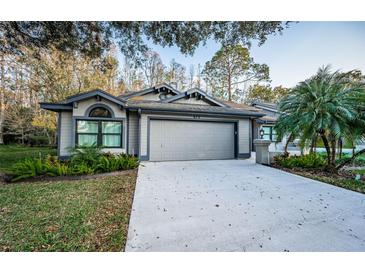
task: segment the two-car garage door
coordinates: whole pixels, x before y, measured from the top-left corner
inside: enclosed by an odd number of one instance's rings
[[[221,122],[165,120],[150,120],[150,138],[149,142],[150,158],[151,161],[184,160],[226,159],[231,159],[235,157],[235,123]]]

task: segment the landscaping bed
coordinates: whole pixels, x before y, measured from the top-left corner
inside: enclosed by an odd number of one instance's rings
[[[101,175],[96,178],[73,181],[34,182],[6,184],[0,184],[0,251],[123,251],[125,245],[137,174],[137,169],[124,171],[108,175]]]
[[[104,173],[108,173],[116,171],[133,169],[137,167],[139,163],[138,158],[124,153],[118,154],[104,153],[100,147],[84,147],[74,149],[69,160],[60,160],[57,156],[49,155],[39,155],[38,157],[26,158],[15,163],[3,177],[4,181],[8,182],[25,181],[23,180],[32,181],[42,179],[47,179],[51,177],[67,178],[72,176],[89,175]]]
[[[360,167],[356,168],[352,167],[351,168],[345,167],[337,172],[338,173],[325,171],[325,160],[322,154],[310,154],[309,155],[299,156],[284,157],[280,156],[276,157],[274,162],[271,166],[282,170],[288,172],[319,181],[347,189],[365,194],[365,169]]]

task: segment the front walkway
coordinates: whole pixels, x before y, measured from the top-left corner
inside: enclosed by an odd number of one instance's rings
[[[162,162],[143,162],[140,166],[128,235],[126,251],[365,251],[365,195],[343,189],[264,166],[255,164],[252,160],[225,160],[217,161]]]

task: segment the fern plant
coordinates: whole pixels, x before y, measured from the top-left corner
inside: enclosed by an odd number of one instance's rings
[[[71,150],[72,155],[70,160],[72,165],[75,165],[83,163],[87,164],[88,166],[92,166],[96,164],[101,156],[103,155],[100,147],[94,146],[89,146],[85,147],[78,147]]]
[[[85,175],[83,174],[91,175],[95,173],[95,168],[91,166],[89,166],[85,163],[80,163],[78,164],[73,166],[72,169],[72,175]]]
[[[23,179],[31,178],[43,175],[57,176],[81,175],[86,174],[91,175],[96,173],[111,172],[121,170],[133,169],[137,167],[139,163],[136,157],[125,154],[113,155],[115,154],[102,154],[100,148],[80,148],[76,149],[70,161],[63,162],[54,156],[48,156],[44,158],[27,159],[14,165],[12,174],[13,178],[12,181],[17,181]]]
[[[12,180],[13,181],[17,181],[23,179],[30,178],[46,174],[47,170],[46,166],[43,163],[41,159],[35,158],[37,159],[26,159],[23,161],[15,164],[13,168],[13,172],[14,176]]]
[[[52,176],[65,176],[72,175],[72,169],[65,163],[56,162],[52,164],[50,163],[46,163],[45,166],[46,164],[47,173],[45,174]]]

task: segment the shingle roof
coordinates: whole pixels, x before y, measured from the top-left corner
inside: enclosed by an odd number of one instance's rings
[[[247,105],[242,103],[239,103],[231,101],[219,100],[222,101],[227,105],[233,108],[242,109],[250,111],[260,112],[260,109],[256,108],[252,106]]]
[[[254,106],[254,105],[270,108],[276,110],[278,110],[278,105],[276,103],[262,102],[255,101],[251,104]]]
[[[277,120],[277,118],[272,116],[265,115],[265,116],[259,118],[259,120],[263,120],[262,121],[275,123]]]
[[[170,89],[170,86],[163,84],[157,86],[140,91],[126,93],[120,96],[116,97],[102,90],[94,90],[87,92],[77,94],[69,97],[64,101],[57,104],[43,103],[42,102],[41,107],[47,109],[55,111],[59,111],[63,109],[69,109],[73,101],[75,101],[93,96],[99,95],[122,105],[126,108],[135,109],[141,109],[155,111],[163,111],[195,113],[203,113],[227,115],[256,117],[264,121],[271,121],[275,122],[277,118],[266,115],[260,108],[239,103],[213,98],[212,99],[223,105],[221,106],[215,106],[179,103],[159,101],[143,100],[143,96],[138,96],[152,91],[156,88],[167,87]],[[270,104],[270,107],[277,106],[274,104]],[[179,92],[172,88],[174,93]],[[132,98],[138,99],[134,101]],[[129,97],[133,100],[128,100]],[[264,104],[269,105],[269,102]],[[181,96],[184,96],[183,92]],[[260,103],[261,106],[264,103]],[[175,96],[180,96],[179,94]],[[205,94],[204,92],[200,91]]]
[[[157,89],[164,88],[169,90],[176,95],[182,93],[170,85],[166,83],[162,83],[152,87],[137,91],[129,91],[125,93],[118,96],[118,98],[125,100],[127,100],[136,96],[138,96],[146,94],[152,92]]]
[[[209,95],[205,92],[199,88],[192,88],[188,90],[179,94],[168,98],[162,101],[164,102],[168,102],[170,103],[195,93],[200,95],[203,98],[213,104],[218,106],[225,107],[227,106],[223,101],[213,97]]]
[[[255,111],[251,111],[242,109],[222,107],[217,106],[195,105],[191,104],[171,103],[167,103],[155,101],[128,101],[127,106],[125,107],[132,109],[139,109],[159,111],[185,112],[198,113],[204,113],[221,114],[241,116],[248,116],[261,117],[265,114]]]
[[[239,109],[256,112],[261,113],[266,116],[264,116],[259,118],[259,120],[270,123],[275,123],[277,119],[277,117],[271,116],[266,114],[258,107],[247,105],[242,103],[238,103],[230,101],[222,101],[227,105],[228,105],[233,108]],[[266,106],[271,108],[274,109],[274,107],[277,108],[276,104],[270,103],[264,103]]]

